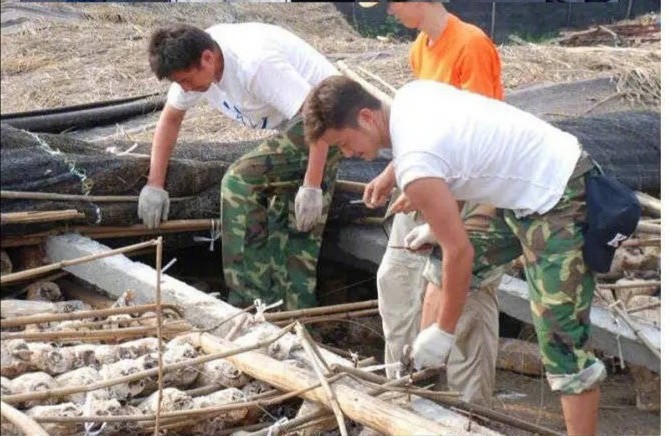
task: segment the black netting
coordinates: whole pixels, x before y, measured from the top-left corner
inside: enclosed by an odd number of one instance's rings
[[[3,125],[0,133],[1,185],[4,191],[34,191],[67,194],[114,195],[138,195],[145,182],[148,171],[150,144],[142,144],[133,151],[138,155],[117,156],[104,151],[110,144],[100,145],[75,139],[68,135],[34,134]],[[602,165],[604,170],[632,188],[656,195],[660,192],[660,113],[629,111],[556,121],[557,126],[576,135],[587,150]],[[245,153],[253,149],[257,142],[242,142],[231,144],[180,143],[175,149],[167,176],[166,187],[172,198],[194,196],[191,200],[171,203],[170,219],[218,218],[220,180],[230,164]],[[35,211],[75,209],[86,214],[87,224],[112,225],[127,225],[139,223],[135,202],[118,203],[20,200],[2,199],[1,212]],[[350,205],[349,200],[360,198],[360,195],[337,191],[329,220],[341,224],[365,216],[379,216],[384,210],[371,211],[361,205]],[[345,160],[340,164],[338,179],[367,182],[380,173],[388,161],[383,158],[370,163],[357,160]],[[57,223],[39,225],[3,226],[3,234],[24,234],[48,229]],[[128,149],[132,144],[118,141],[113,144],[120,150]]]
[[[660,161],[661,157],[660,114],[656,112],[617,112],[588,117],[562,120],[552,123],[558,127],[573,134],[579,138],[584,147],[601,166],[606,173],[615,177],[620,181],[630,187],[656,196],[660,195]]]

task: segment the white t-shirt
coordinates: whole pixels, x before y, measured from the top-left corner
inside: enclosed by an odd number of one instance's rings
[[[205,98],[210,105],[227,116],[251,128],[260,129],[277,127],[297,114],[310,90],[324,78],[338,73],[336,69],[327,59],[299,37],[277,26],[259,23],[216,24],[206,30],[220,47],[224,57],[224,69],[221,82],[212,84],[206,92],[186,92],[176,83],[172,83],[167,96],[167,103],[180,110],[186,110]]]
[[[505,103],[434,81],[419,80],[402,87],[397,93],[391,109],[390,129],[397,184],[404,190],[410,182],[421,178],[437,177],[445,180],[456,199],[488,204],[501,208],[514,210],[518,217],[533,213],[546,213],[560,200],[582,150],[577,138],[530,114]]]

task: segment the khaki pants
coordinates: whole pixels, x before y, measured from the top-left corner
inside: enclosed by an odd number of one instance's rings
[[[499,276],[497,280],[486,280],[488,284],[485,289],[471,291],[455,331],[456,341],[447,362],[447,385],[449,389],[461,392],[465,401],[486,404],[490,403],[495,383],[495,366],[497,355],[498,333],[498,301],[495,293],[499,282]],[[399,362],[405,345],[411,345],[419,331],[423,298],[427,283],[422,275],[428,256],[410,252],[406,250],[387,248],[378,271],[377,278],[379,306],[385,338],[385,363]],[[396,213],[388,244],[393,246],[404,245],[404,236],[418,224],[411,215]],[[392,371],[387,370],[387,377],[395,377]]]

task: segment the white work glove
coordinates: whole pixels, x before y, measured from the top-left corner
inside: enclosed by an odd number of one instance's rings
[[[147,185],[145,185],[140,194],[138,204],[138,216],[148,228],[157,228],[162,220],[167,220],[169,212],[169,206],[170,202],[168,192],[158,187]]]
[[[427,223],[416,227],[407,234],[404,240],[405,246],[413,250],[418,250],[424,245],[437,245],[438,242]]]
[[[322,214],[323,202],[323,197],[322,190],[319,188],[305,186],[301,186],[298,191],[295,198],[295,205],[296,225],[299,231],[305,232],[311,230],[317,223]]]
[[[412,346],[412,355],[415,369],[420,370],[424,368],[436,367],[444,365],[454,343],[454,335],[441,330],[435,322],[430,326],[419,333]]]

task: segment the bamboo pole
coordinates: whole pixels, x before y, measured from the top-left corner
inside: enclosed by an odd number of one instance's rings
[[[635,247],[656,246],[661,246],[661,238],[651,238],[649,239],[629,239],[622,242],[620,246],[629,247]]]
[[[336,395],[329,383],[328,383],[317,362],[317,355],[315,350],[308,338],[303,326],[298,323],[295,328],[298,335],[302,343],[303,348],[307,355],[314,371],[322,385],[330,407],[334,413],[336,418],[340,434],[344,436],[348,436],[346,425],[343,414]],[[326,365],[324,369],[329,369]]]
[[[66,313],[35,315],[0,320],[0,328],[6,328],[17,327],[32,324],[66,321],[91,318],[100,317],[107,317],[112,315],[125,314],[139,314],[155,310],[155,304],[147,304],[142,305],[123,307],[114,307],[110,308]],[[171,309],[181,317],[182,316],[181,309],[174,304],[162,303],[161,307]]]
[[[151,326],[143,326],[141,327],[133,327],[104,330],[74,331],[63,330],[59,331],[13,332],[4,332],[0,333],[0,338],[3,340],[21,339],[27,341],[62,341],[67,340],[71,341],[78,340],[83,341],[121,339],[126,339],[138,336],[142,336],[155,331],[157,327]],[[191,325],[187,322],[182,320],[164,324],[165,333],[172,335],[189,331],[191,330]]]
[[[350,319],[362,317],[375,315],[379,313],[379,311],[376,307],[375,309],[370,309],[350,312],[335,314],[325,315],[321,316],[298,318],[299,321],[304,324],[309,324],[333,321],[337,320]],[[285,325],[292,321],[288,319],[276,321],[274,323],[279,326]]]
[[[209,230],[216,226],[218,220],[214,219],[191,219],[189,220],[174,220],[161,222],[157,228],[153,229],[149,229],[142,224],[138,224],[127,226],[70,226],[65,229],[57,229],[21,236],[11,236],[0,239],[0,245],[3,247],[11,247],[41,244],[47,237],[65,233],[79,233],[84,236],[88,236],[94,239],[108,239],[182,232]]]
[[[87,385],[66,387],[49,390],[3,396],[3,400],[9,404],[13,404],[23,402],[35,400],[42,400],[54,397],[61,397],[80,392],[87,392],[108,387],[117,384],[135,381],[143,378],[155,376],[158,372],[158,368],[153,368],[113,379],[101,381]],[[265,340],[249,346],[245,346],[191,359],[187,359],[182,361],[164,366],[163,369],[166,372],[215,360],[229,357],[239,353],[243,353],[267,346],[292,330],[294,324],[291,324]]]
[[[394,96],[397,91],[397,89],[387,82],[382,78],[366,69],[359,66],[358,65],[357,70],[358,70],[366,75],[371,78],[375,80],[389,90],[392,94]]]
[[[157,317],[157,328],[156,326],[158,343],[158,396],[156,410],[156,415],[154,432],[154,436],[158,436],[160,424],[160,415],[163,390],[163,334],[161,296],[161,283],[162,261],[162,252],[163,244],[162,237],[157,238],[156,251],[156,263],[155,267],[156,273],[155,310]]]
[[[36,421],[3,401],[0,404],[0,412],[3,418],[10,422],[15,426],[26,436],[50,436]]]
[[[342,412],[352,419],[383,433],[392,434],[457,434],[462,433],[462,429],[432,421],[390,403],[382,401],[348,385],[338,382],[331,382],[331,386],[339,401]],[[238,354],[227,359],[238,368],[252,377],[266,382],[282,390],[293,390],[312,385],[316,380],[316,376],[309,371],[272,358],[260,352],[249,352],[242,354]],[[218,353],[230,348],[234,345],[210,334],[203,334],[194,337],[200,347],[207,353]],[[328,399],[323,389],[316,389],[301,395],[309,400],[318,402],[324,405],[328,405]]]
[[[190,220],[174,220],[161,222],[158,227],[154,229],[150,229],[141,224],[137,224],[129,226],[88,226],[85,228],[79,228],[73,229],[86,236],[101,238],[111,238],[120,237],[139,236],[151,234],[156,234],[176,232],[191,231],[208,230],[217,225],[218,220],[214,219],[192,219]]]
[[[660,200],[652,196],[642,192],[636,191],[635,194],[641,206],[654,215],[654,216],[659,217],[661,216],[661,211],[662,209]]]
[[[387,94],[382,91],[378,88],[368,82],[355,72],[341,60],[336,62],[337,66],[344,75],[349,78],[358,82],[369,92],[376,98],[378,99],[384,104],[390,107],[392,103],[392,98]]]
[[[659,224],[649,223],[642,221],[640,221],[636,229],[636,232],[640,233],[661,234],[661,225]]]
[[[615,304],[611,306],[615,312],[628,326],[634,333],[651,352],[660,360],[661,358],[660,350],[655,346],[649,340],[642,332],[640,328],[635,321],[632,320],[626,311],[623,307],[621,300],[617,300]]]
[[[636,313],[641,311],[654,309],[661,306],[661,302],[656,302],[658,303],[653,303],[643,306],[632,309],[627,309],[628,314]]]
[[[44,273],[54,271],[68,266],[72,266],[106,257],[129,252],[139,249],[155,245],[157,240],[151,240],[145,242],[123,247],[105,252],[86,256],[75,259],[63,261],[27,270],[0,276],[0,286],[9,284],[29,277],[33,277]]]
[[[12,213],[4,213],[0,214],[0,224],[16,224],[39,223],[70,220],[85,219],[86,215],[74,209],[68,209],[66,210],[44,211],[16,212]]]
[[[87,195],[63,194],[58,193],[18,191],[0,190],[0,199],[15,199],[34,200],[57,201],[77,201],[96,202],[100,203],[107,202],[115,202],[113,203],[126,202],[135,203],[139,200],[139,196],[107,195],[99,195],[95,196]],[[172,202],[178,202],[192,199],[195,197],[190,196],[188,197],[177,197],[169,199]]]
[[[641,281],[637,282],[630,283],[612,284],[597,284],[598,287],[602,289],[624,289],[639,288],[643,288],[656,287],[661,285],[661,281]]]
[[[361,302],[333,305],[307,309],[302,309],[290,311],[268,313],[264,314],[265,319],[271,322],[279,320],[283,320],[292,318],[312,316],[351,311],[361,309],[373,308],[377,307],[378,300],[370,300]]]

